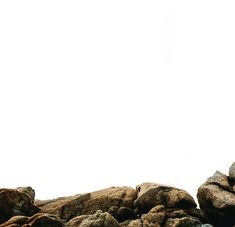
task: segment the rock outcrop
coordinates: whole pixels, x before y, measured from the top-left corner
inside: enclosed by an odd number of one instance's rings
[[[88,215],[95,214],[97,210],[101,210],[104,212],[108,212],[113,215],[116,219],[120,221],[129,218],[134,218],[134,201],[137,196],[137,192],[133,189],[129,187],[113,187],[109,188],[90,193],[63,198],[61,198],[49,201],[36,201],[36,205],[40,208],[42,212],[49,213],[56,215],[62,219],[68,221],[73,218],[80,215],[86,214]]]
[[[226,175],[218,171],[203,184],[199,187],[197,195],[200,208],[197,208],[196,202],[189,193],[181,189],[175,187],[153,183],[142,183],[135,188],[125,187],[113,187],[89,193],[57,198],[58,199],[40,201],[35,199],[35,191],[30,187],[21,187],[14,189],[0,189],[0,227],[235,227],[235,163],[233,163],[229,170],[229,174]]]
[[[9,189],[0,189],[0,223],[2,223],[6,221],[12,217],[17,215],[30,216],[38,212],[39,212],[39,208],[35,206],[32,202],[31,197],[27,194],[23,192],[17,190]]]
[[[204,212],[209,219],[211,223],[218,227],[222,226],[231,227],[235,225],[235,201],[234,178],[233,180],[234,174],[234,169],[235,165],[234,164],[230,167],[229,176],[226,175],[218,171],[216,171],[214,175],[207,180],[204,184],[199,187],[197,195],[200,207]]]

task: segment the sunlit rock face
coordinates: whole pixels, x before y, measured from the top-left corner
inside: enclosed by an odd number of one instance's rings
[[[35,191],[30,187],[21,187],[14,189],[0,189],[0,227],[100,227],[214,227],[235,227],[235,164],[233,163],[230,168],[228,176],[216,170],[214,175],[206,180],[206,182],[199,187],[197,195],[200,208],[197,208],[196,202],[190,194],[182,189],[157,183],[145,183],[139,184],[136,188],[126,187],[112,187],[101,190],[83,194],[79,194],[72,196],[62,197],[50,200],[35,200]]]

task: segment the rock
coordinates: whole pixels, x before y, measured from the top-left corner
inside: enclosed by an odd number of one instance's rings
[[[127,227],[130,223],[132,220],[127,220],[119,223],[120,227]]]
[[[63,222],[57,217],[55,215],[40,213],[34,215],[30,218],[28,220],[22,227],[63,227],[65,226]]]
[[[166,218],[166,212],[164,206],[160,205],[151,209],[148,213],[149,214],[143,214],[141,217],[142,222],[144,226],[152,226],[161,227],[164,222]]]
[[[32,203],[34,203],[35,196],[35,192],[33,188],[29,186],[27,187],[20,187],[16,188],[17,191],[22,192],[28,195]]]
[[[128,227],[143,227],[143,224],[141,219],[137,219],[132,221],[128,224]]]
[[[175,219],[171,218],[167,219],[167,220],[164,225],[164,227],[201,227],[202,225],[199,221],[193,218],[187,217],[183,217],[181,218],[173,218]]]
[[[7,227],[11,226],[20,227],[64,227],[64,223],[57,217],[53,215],[45,214],[41,213],[37,213],[31,217],[21,216],[17,216],[13,217],[9,220],[6,222],[0,225],[0,227]]]
[[[158,184],[150,183],[144,183],[142,184],[137,186],[136,189],[138,193],[138,196],[134,203],[135,205],[141,213],[145,213],[155,206],[160,205],[164,205],[164,207],[169,208],[186,208],[184,209],[196,207],[196,204],[192,196],[191,196],[185,191],[184,190],[168,186]]]
[[[132,221],[127,225],[122,225],[125,227],[132,227],[136,226],[145,227],[163,227],[161,226],[168,227],[177,227],[175,226],[184,227],[182,226],[188,227],[186,226],[195,227],[200,227],[202,226],[202,222],[196,217],[191,216],[185,211],[181,209],[171,208],[166,208],[162,205],[158,205],[150,210],[147,214],[142,214],[140,218]]]
[[[100,210],[98,210],[95,214],[91,215],[83,215],[79,222],[77,218],[75,222],[75,219],[72,220],[67,223],[67,226],[76,227],[74,226],[81,227],[120,227],[119,223],[118,223],[114,217],[107,212],[103,212]]]
[[[232,162],[234,163],[230,166],[229,171],[229,177],[234,183],[235,181],[235,162]]]
[[[232,188],[229,182],[229,181],[228,177],[224,174],[218,171],[216,171],[213,176],[212,176],[207,179],[207,183],[214,184],[214,185],[218,185],[226,190],[232,191]]]
[[[101,210],[104,212],[110,211],[115,218],[122,221],[124,220],[133,214],[134,207],[133,203],[137,196],[137,194],[135,190],[131,188],[127,187],[113,187],[109,188],[90,193],[68,197],[64,197],[53,200],[45,201],[36,201],[35,204],[45,213],[50,213],[56,215],[67,222],[71,219],[77,216],[85,214],[88,215],[95,214],[97,210]],[[126,213],[122,211],[129,211]]]
[[[22,226],[24,224],[28,221],[29,217],[23,216],[15,216],[13,217],[6,222],[0,225],[0,227],[7,227],[14,224],[14,225],[18,226]]]
[[[136,217],[136,215],[133,209],[130,208],[125,206],[117,207],[118,206],[113,206],[107,211],[112,215],[118,220],[121,222],[127,220],[131,219],[135,219]]]
[[[12,217],[15,216],[19,215],[26,216],[30,216],[38,212],[39,212],[39,208],[36,207],[32,202],[30,197],[26,194],[17,190],[9,189],[0,189],[0,223],[6,222],[8,220]]]
[[[67,227],[72,226],[70,227],[75,226],[79,226],[83,221],[84,220],[88,218],[90,216],[88,215],[81,215],[76,217],[75,217],[68,222],[67,223],[66,225]]]
[[[208,217],[215,226],[223,226],[230,227],[235,224],[235,194],[232,190],[224,175],[220,173],[216,172],[213,177],[209,178],[204,184],[199,187],[197,195],[200,207]]]

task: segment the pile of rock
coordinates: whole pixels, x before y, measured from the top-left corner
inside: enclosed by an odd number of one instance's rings
[[[198,198],[200,209],[198,208],[192,196],[184,190],[164,185],[152,183],[145,183],[138,185],[135,189],[128,187],[113,187],[89,193],[43,201],[35,200],[35,191],[30,187],[26,187],[14,189],[0,189],[0,227],[76,227],[189,227],[235,227],[235,163],[230,167],[229,176],[224,175],[218,171],[203,184],[198,188]]]

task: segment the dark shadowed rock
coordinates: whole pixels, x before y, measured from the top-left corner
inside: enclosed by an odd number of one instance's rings
[[[232,162],[234,163],[230,166],[229,171],[229,177],[234,183],[235,181],[235,162]]]
[[[53,215],[40,213],[38,213],[30,217],[22,216],[17,216],[13,217],[9,220],[1,225],[0,226],[1,227],[7,227],[11,226],[20,227],[63,227],[65,226],[63,222],[57,217]]]
[[[29,217],[23,216],[15,216],[13,217],[6,222],[0,225],[0,227],[7,227],[14,224],[14,225],[19,226],[23,226],[23,224],[24,224],[28,221]]]
[[[228,181],[228,177],[221,173],[217,171],[214,175],[207,180],[204,184],[199,187],[197,195],[200,207],[210,219],[212,224],[216,226],[223,226],[230,227],[235,224],[235,194],[232,190],[232,188]]]
[[[185,209],[189,208],[196,207],[196,204],[193,198],[185,191],[184,190],[168,186],[158,184],[150,183],[144,183],[142,184],[137,186],[136,189],[138,193],[138,196],[134,203],[140,212],[145,213],[155,206],[160,205],[164,205],[164,207],[169,208],[185,208]]]
[[[105,189],[98,191],[86,194],[60,198],[54,200],[44,201],[36,201],[35,204],[45,213],[49,213],[54,214],[66,221],[68,221],[73,218],[80,215],[87,214],[85,215],[95,214],[97,210],[101,210],[104,212],[108,212],[112,213],[114,217],[121,220],[126,219],[122,215],[126,216],[126,213],[123,213],[122,210],[128,210],[129,214],[131,214],[134,208],[133,203],[137,196],[137,194],[135,190],[131,188],[127,187],[110,187],[112,188]]]
[[[25,216],[30,216],[38,212],[39,212],[39,210],[32,202],[30,197],[26,194],[17,190],[9,189],[0,189],[0,223],[2,223],[14,216],[20,215]]]
[[[40,213],[34,215],[30,218],[28,220],[22,227],[63,227],[65,226],[63,222],[57,217],[55,215]]]

